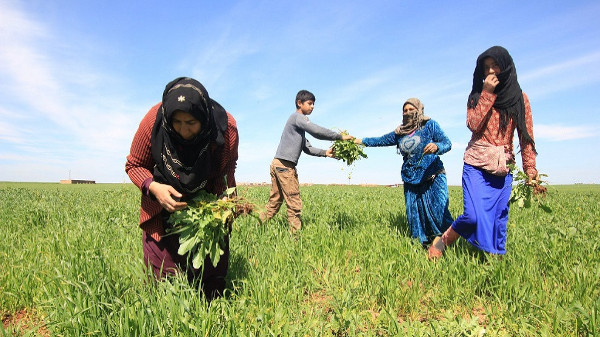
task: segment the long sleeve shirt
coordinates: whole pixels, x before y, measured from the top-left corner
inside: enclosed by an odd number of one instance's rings
[[[404,183],[413,184],[420,184],[429,177],[440,172],[444,167],[442,162],[439,156],[449,151],[452,145],[450,140],[445,134],[438,123],[433,120],[428,120],[425,125],[419,128],[411,134],[402,136],[398,135],[393,131],[380,137],[363,138],[362,142],[366,147],[397,146],[399,154],[402,154],[403,162],[401,172],[402,179]],[[425,146],[430,143],[435,143],[439,149],[435,153],[424,155],[423,152]]]
[[[307,116],[295,111],[288,119],[284,127],[279,145],[276,152],[275,158],[286,160],[297,164],[302,151],[310,155],[324,157],[327,151],[310,146],[310,142],[306,139],[306,132],[318,139],[323,140],[335,140],[342,139],[342,135],[336,132],[318,125],[311,123]]]
[[[513,144],[514,132],[516,128],[516,122],[511,119],[504,133],[499,133],[500,115],[493,106],[497,95],[486,91],[482,91],[480,98],[476,107],[467,109],[467,127],[472,131],[472,135],[469,145],[479,141],[483,141],[497,147],[504,146],[504,152],[507,163],[515,163],[515,158]],[[521,151],[523,170],[530,175],[537,175],[536,162],[536,156],[532,144],[524,142],[521,134],[518,132]],[[523,91],[523,96],[525,108],[525,120],[527,130],[532,139],[534,138],[532,115],[529,99]],[[465,152],[465,158],[474,158],[484,156],[486,154],[474,153],[469,153],[469,151],[477,151],[475,147],[468,146]],[[494,151],[490,147],[489,151]],[[471,164],[466,160],[466,164]]]
[[[152,196],[148,189],[153,177],[153,170],[155,163],[151,151],[151,138],[152,130],[160,103],[150,109],[141,122],[132,142],[130,152],[125,163],[125,170],[131,180],[142,192],[139,226],[157,241],[165,234],[161,213],[163,209],[159,202]],[[208,192],[219,195],[224,192],[226,188],[236,186],[235,172],[238,155],[238,147],[239,141],[236,120],[227,112],[228,126],[224,134],[225,144],[221,147],[217,147],[215,143],[210,146],[215,162],[206,188]],[[227,186],[222,178],[227,175]]]

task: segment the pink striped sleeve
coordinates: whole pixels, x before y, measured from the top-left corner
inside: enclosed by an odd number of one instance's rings
[[[489,119],[491,115],[491,109],[496,99],[496,95],[492,93],[486,91],[482,91],[478,102],[475,108],[467,108],[467,127],[474,133],[478,133],[482,131],[486,126]]]
[[[145,180],[152,177],[152,171],[154,164],[151,152],[151,145],[150,141],[152,130],[156,116],[157,111],[160,104],[153,106],[141,121],[138,129],[133,139],[130,150],[125,166],[125,170],[131,180],[140,190]]]
[[[536,154],[533,150],[533,146],[530,144],[523,145],[525,144],[521,141],[521,135],[519,134],[519,139],[520,143],[522,160],[523,170],[530,175],[537,175],[538,172],[536,168]],[[532,139],[534,140],[532,111],[528,97],[524,92],[523,94],[524,101],[525,107],[525,119],[527,130]]]

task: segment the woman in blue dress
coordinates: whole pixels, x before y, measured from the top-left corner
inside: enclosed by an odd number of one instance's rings
[[[424,114],[424,107],[418,98],[410,98],[403,104],[403,122],[393,131],[380,137],[355,139],[355,143],[370,147],[397,146],[397,152],[402,155],[403,160],[401,175],[403,182],[407,217],[412,237],[419,239],[424,246],[432,242],[429,251],[429,258],[441,256],[443,248],[440,237],[452,223],[453,219],[448,208],[449,201],[446,174],[443,164],[439,156],[451,150],[451,142],[445,134],[438,123]]]

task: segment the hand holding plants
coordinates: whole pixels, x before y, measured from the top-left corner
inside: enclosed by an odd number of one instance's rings
[[[255,206],[235,195],[235,187],[227,189],[224,196],[219,198],[215,195],[202,190],[189,202],[189,206],[172,214],[167,222],[174,226],[166,230],[169,235],[178,234],[180,246],[178,251],[179,255],[189,254],[191,262],[194,268],[199,269],[203,265],[205,257],[209,256],[213,266],[217,265],[223,252],[222,247],[224,246],[225,238],[230,232],[234,219],[241,214],[249,214],[253,212]]]
[[[154,196],[164,209],[171,213],[181,210],[187,207],[187,203],[175,200],[173,197],[177,198],[181,198],[182,194],[169,185],[163,184],[153,181],[148,188],[149,190]]]
[[[547,183],[539,177],[545,177],[545,174],[529,175],[524,173],[519,167],[514,164],[510,164],[509,167],[513,175],[513,182],[516,183],[511,190],[511,195],[509,201],[510,204],[515,203],[521,208],[530,208],[534,201],[546,212],[551,212],[551,209],[542,202],[547,192],[547,188],[541,185]]]
[[[343,160],[349,166],[355,161],[361,158],[367,158],[367,156],[363,150],[364,146],[361,141],[361,140],[349,135],[346,131],[342,131],[342,140],[336,140],[333,146],[328,150],[331,154],[335,158]]]

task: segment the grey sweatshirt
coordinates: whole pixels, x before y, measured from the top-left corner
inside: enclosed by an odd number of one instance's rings
[[[342,135],[338,133],[310,122],[307,116],[295,111],[288,119],[284,127],[279,145],[276,152],[275,158],[286,160],[297,164],[299,158],[302,151],[310,155],[324,157],[326,154],[326,150],[315,148],[311,146],[310,142],[306,139],[305,132],[307,132],[314,137],[321,140],[337,140],[342,139]]]

